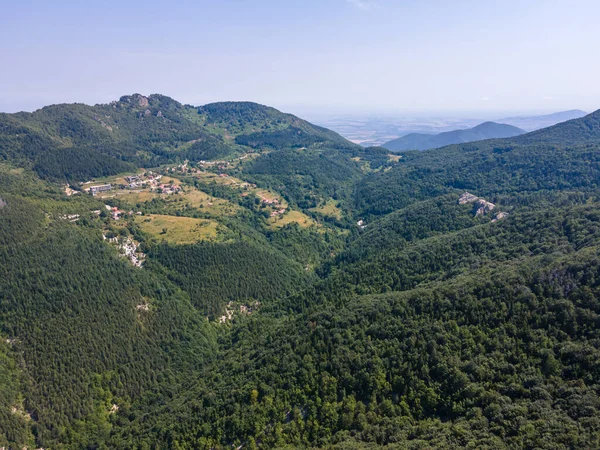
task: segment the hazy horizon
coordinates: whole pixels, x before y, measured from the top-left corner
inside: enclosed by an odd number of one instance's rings
[[[280,104],[276,102],[232,98],[228,99],[217,100],[216,102],[238,101],[242,102],[247,101],[262,104],[273,107],[283,112],[300,116],[306,119],[319,119],[341,117],[366,119],[371,118],[450,118],[480,120],[491,120],[512,117],[520,117],[546,115],[571,110],[582,110],[590,113],[600,108],[600,103],[598,108],[591,110],[576,107],[560,109],[550,108],[499,110],[462,110],[458,109],[442,110],[438,109],[424,110],[415,110],[387,107],[378,108],[369,106],[333,107],[328,105]],[[32,112],[47,106],[58,104],[86,104],[92,106],[98,104],[104,104],[119,100],[120,97],[135,94],[140,94],[146,96],[157,94],[168,96],[181,103],[196,106],[201,106],[211,102],[191,102],[173,96],[166,92],[154,92],[150,93],[138,92],[125,92],[120,95],[108,100],[96,101],[85,101],[69,99],[40,104],[33,101],[29,107],[0,109],[0,113]]]
[[[567,1],[456,1],[333,0],[293,2],[262,1],[182,2],[172,6],[156,1],[85,4],[69,1],[47,3],[36,0],[5,5],[1,19],[3,70],[0,74],[0,112],[30,111],[54,103],[106,103],[130,93],[160,93],[194,105],[227,100],[246,100],[271,105],[286,111],[342,114],[451,115],[486,117],[548,113],[573,109],[592,111],[600,108],[600,87],[596,81],[600,63],[594,56],[600,32],[595,23],[600,5],[590,0]]]

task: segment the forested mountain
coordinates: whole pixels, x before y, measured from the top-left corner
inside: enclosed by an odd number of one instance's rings
[[[156,94],[146,97],[135,93],[105,105],[66,104],[49,106],[32,113],[0,114],[0,157],[32,169],[42,178],[52,180],[84,181],[90,178],[111,175],[138,167],[151,167],[191,159],[195,160],[223,158],[241,154],[249,149],[314,147],[349,148],[357,147],[335,133],[269,107],[247,102],[216,103],[199,107],[184,105],[168,97]]]
[[[506,124],[491,122],[485,122],[481,124],[469,129],[445,132],[433,135],[418,133],[411,133],[407,135],[388,142],[381,146],[395,152],[410,150],[424,150],[442,147],[447,145],[471,142],[488,139],[514,137],[525,133],[525,131],[516,127]]]
[[[336,133],[332,131],[309,123],[290,114],[283,114],[274,108],[249,102],[221,102],[206,105],[198,108],[199,115],[204,119],[207,126],[222,130],[230,136],[234,136],[237,144],[250,146],[254,148],[266,146],[272,148],[291,147],[306,147],[316,144],[346,147],[354,146]]]
[[[0,448],[230,449],[235,448],[444,449],[473,448],[589,449],[600,447],[600,112],[519,137],[492,139],[394,155],[384,149],[355,147],[334,133],[268,107],[244,102],[217,103],[196,108],[162,96],[132,95],[108,105],[59,105],[0,118]],[[91,195],[85,187],[108,184],[110,189]]]

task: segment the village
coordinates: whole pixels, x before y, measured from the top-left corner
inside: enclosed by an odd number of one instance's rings
[[[230,160],[185,162],[178,164],[149,169],[140,169],[134,173],[127,173],[80,183],[78,191],[75,186],[65,186],[66,196],[84,193],[106,202],[103,207],[91,212],[97,217],[109,217],[119,229],[129,223],[134,223],[144,232],[158,240],[179,244],[218,240],[227,235],[227,228],[219,218],[236,215],[247,202],[211,195],[211,189],[203,189],[203,185],[215,185],[227,187],[237,192],[240,197],[251,199],[267,220],[266,226],[275,229],[283,227],[290,223],[296,223],[303,227],[318,225],[310,216],[298,210],[292,209],[281,195],[271,189],[258,187],[255,183],[238,178],[232,174],[237,164],[254,155],[246,154]],[[117,241],[107,235],[109,242],[119,247],[119,252],[138,268],[142,266],[144,257],[137,249],[137,244],[122,237]],[[81,218],[75,214],[64,214],[59,218],[76,223]],[[148,204],[156,199],[161,202]],[[336,206],[327,204],[328,209]]]
[[[284,214],[287,210],[287,205],[267,191],[257,191],[257,184],[246,182],[238,179],[222,171],[232,166],[234,162],[248,158],[252,154],[246,154],[236,159],[227,161],[222,160],[218,161],[206,161],[202,160],[197,163],[200,168],[189,167],[189,161],[186,161],[182,164],[166,169],[166,173],[177,174],[175,173],[189,174],[207,178],[218,177],[219,183],[225,186],[241,188],[244,191],[253,191],[263,205],[271,207],[275,209],[270,213],[270,218],[275,218]],[[206,168],[216,168],[218,169],[218,173],[206,171]],[[243,192],[241,196],[247,196],[249,192]]]
[[[126,176],[112,183],[94,184],[91,182],[83,183],[83,185],[90,184],[94,185],[83,189],[83,191],[95,196],[115,190],[120,189],[140,190],[148,188],[150,192],[154,192],[168,195],[177,193],[181,191],[181,187],[173,183],[173,179],[168,183],[161,182],[163,175],[152,171],[144,171],[138,174]]]

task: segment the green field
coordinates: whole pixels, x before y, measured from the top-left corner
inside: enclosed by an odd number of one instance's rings
[[[297,223],[304,228],[309,227],[313,225],[318,225],[310,217],[299,211],[293,210],[287,212],[281,216],[269,219],[269,221],[272,228],[280,228],[291,223]]]
[[[337,206],[337,202],[331,198],[324,204],[314,208],[311,208],[310,210],[321,214],[325,216],[334,217],[338,219],[342,219],[342,213],[341,209]]]
[[[155,238],[176,244],[188,244],[206,240],[213,241],[217,239],[217,232],[218,222],[212,220],[151,214],[153,215],[137,216],[135,221],[139,224],[142,230],[154,236]]]

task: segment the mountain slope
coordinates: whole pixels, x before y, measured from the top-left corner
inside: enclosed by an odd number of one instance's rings
[[[596,144],[600,138],[600,109],[583,117],[566,121],[550,127],[538,130],[516,138],[514,141],[520,144],[548,144],[564,146],[571,146],[589,144]]]
[[[355,147],[338,134],[325,128],[317,126],[290,114],[284,114],[274,108],[250,102],[220,102],[205,105],[198,108],[198,113],[203,119],[207,127],[222,131],[229,136],[235,137],[235,143],[256,148],[261,146],[275,148],[282,147],[303,147],[318,144],[336,147]]]
[[[600,176],[599,166],[600,154],[597,150],[600,143],[600,110],[583,118],[562,123],[552,127],[513,138],[489,140],[448,146],[440,150],[406,153],[399,164],[387,172],[368,174],[355,189],[355,207],[363,214],[386,214],[416,201],[458,190],[476,191],[481,196],[502,194],[506,195],[518,192],[538,192],[546,190],[570,190],[592,192],[599,188]]]
[[[266,448],[412,449],[495,448],[584,449],[600,447],[600,124],[599,113],[523,136],[451,145],[440,149],[391,155],[385,149],[356,147],[298,119],[256,104],[230,103],[188,107],[161,96],[129,96],[113,105],[52,107],[39,113],[3,116],[4,133],[0,143],[7,156],[0,165],[0,446],[11,448],[174,448],[187,449]],[[104,197],[64,192],[64,184],[33,169],[35,161],[50,148],[85,155],[95,153],[135,168],[140,161],[169,163],[151,169],[164,178],[161,192],[140,187],[118,189]],[[205,165],[197,160],[222,151],[243,156]],[[132,240],[142,266],[127,258]],[[460,198],[485,198],[485,210]],[[184,155],[193,155],[186,165],[173,163]],[[102,124],[89,115],[103,111]]]
[[[497,122],[515,126],[527,131],[531,131],[552,126],[559,123],[574,119],[581,118],[589,113],[576,109],[574,110],[563,111],[545,115],[535,116],[522,116],[510,117],[497,120]]]
[[[473,128],[464,130],[458,130],[432,135],[416,133],[412,133],[397,139],[388,142],[382,145],[383,147],[396,152],[410,150],[423,150],[442,147],[448,145],[488,139],[511,137],[526,133],[523,130],[509,125],[491,122],[485,122]]]
[[[156,94],[146,97],[139,94],[133,94],[104,105],[67,104],[48,106],[32,113],[0,114],[0,156],[20,166],[31,168],[44,178],[54,180],[82,181],[131,170],[136,167],[152,167],[186,160],[217,159],[249,151],[298,147],[326,147],[350,149],[357,147],[332,131],[313,125],[290,114],[285,114],[275,109],[249,102],[227,102],[195,107],[182,104],[168,97]]]

